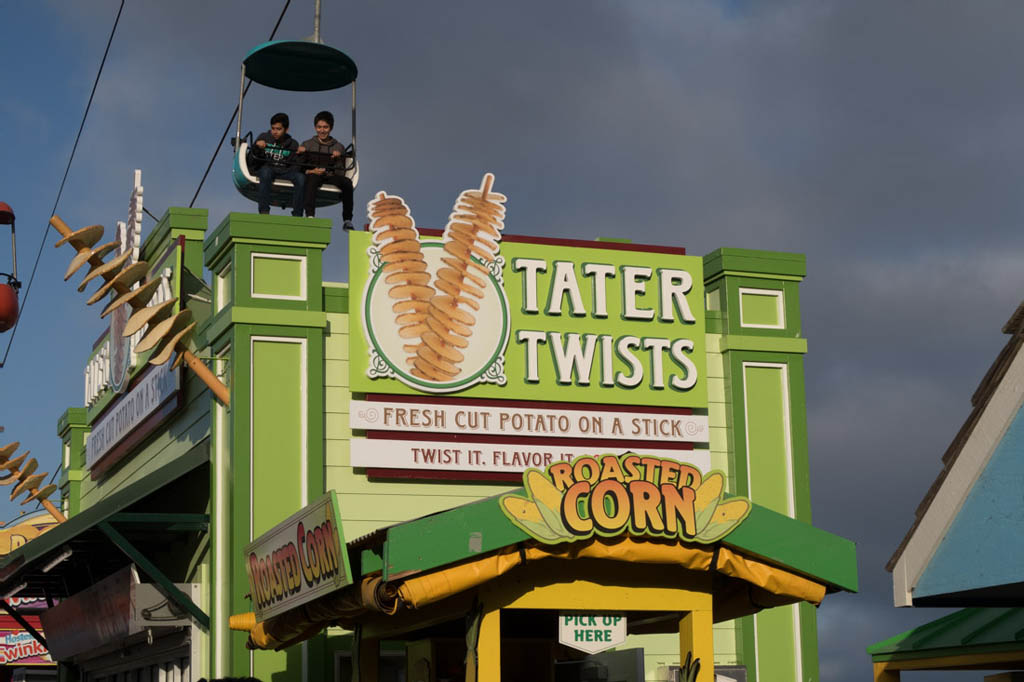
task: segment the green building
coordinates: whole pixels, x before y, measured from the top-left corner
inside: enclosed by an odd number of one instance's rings
[[[384,252],[376,230],[349,232],[350,284],[323,282],[323,262],[333,235],[330,220],[232,213],[211,227],[205,210],[170,208],[140,246],[166,301],[176,297],[198,323],[192,349],[230,389],[230,403],[219,401],[187,367],[153,366],[132,351],[143,333],[119,351],[109,331],[81,353],[88,358],[86,404],[69,408],[56,423],[64,454],[59,493],[68,522],[14,551],[0,565],[0,593],[38,594],[56,603],[43,634],[66,679],[112,680],[122,674],[155,681],[253,675],[264,680],[346,680],[357,648],[351,628],[321,628],[281,651],[248,649],[246,634],[229,628],[229,618],[253,612],[246,548],[288,517],[334,490],[351,579],[395,568],[398,532],[423,532],[412,520],[465,518],[475,505],[522,485],[524,469],[590,456],[636,452],[724,474],[726,494],[750,500],[753,509],[733,534],[715,544],[821,588],[819,593],[857,589],[853,543],[812,528],[799,289],[806,272],[803,255],[725,248],[697,258],[677,249],[614,242],[535,239],[505,233],[488,273],[460,279],[461,295],[482,280],[477,324],[465,324],[466,305],[453,306],[448,345],[417,351],[408,338],[430,327],[433,342],[447,337],[416,304],[421,281]],[[763,682],[818,680],[816,621],[813,601],[781,590],[776,601],[745,606],[713,627],[714,668],[724,677]],[[671,679],[680,664],[680,629],[635,626],[617,651],[642,648],[640,680]],[[413,656],[440,664],[440,649],[421,656],[424,640],[383,639],[374,673],[382,680],[414,679]],[[427,267],[437,270],[445,257],[440,230],[416,232]],[[456,562],[501,546],[471,534],[445,561]],[[128,358],[123,380],[113,382],[117,354]],[[706,655],[699,680],[712,680]],[[726,588],[709,578],[707,593]]]

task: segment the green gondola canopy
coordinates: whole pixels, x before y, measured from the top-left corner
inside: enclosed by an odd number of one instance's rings
[[[300,40],[282,40],[264,43],[251,50],[244,59],[245,75],[261,85],[288,91],[321,91],[342,88],[357,78],[357,67],[353,60],[341,51],[322,43]]]

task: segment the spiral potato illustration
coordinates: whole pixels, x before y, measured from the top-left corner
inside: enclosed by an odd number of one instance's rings
[[[434,296],[435,290],[430,284],[430,278],[420,245],[414,221],[404,200],[380,191],[368,205],[368,214],[374,243],[380,249],[382,264],[381,269],[386,284],[390,284],[389,297],[395,300],[392,308],[400,337],[409,341],[404,347],[407,353],[414,353],[418,347],[422,333],[426,331],[430,298]]]
[[[480,306],[479,301],[484,298],[488,269],[486,265],[495,260],[498,254],[505,211],[506,196],[490,191],[495,176],[487,172],[479,189],[463,191],[458,198],[443,234],[444,266],[438,269],[433,280],[433,288],[440,292],[430,298],[425,330],[420,333],[421,342],[409,362],[412,374],[420,378],[435,381],[448,381],[457,377],[462,369],[458,366],[464,359],[464,351],[469,345]]]

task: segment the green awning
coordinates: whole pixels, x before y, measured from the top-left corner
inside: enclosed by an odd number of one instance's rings
[[[893,663],[892,669],[915,669],[914,661],[930,660],[927,669],[1004,669],[1018,666],[1024,662],[1024,608],[966,608],[904,632],[866,648],[874,663]],[[946,668],[938,659],[944,659],[949,663]]]
[[[430,570],[531,539],[527,534],[509,522],[493,497],[392,526],[375,536],[376,541],[359,544],[377,544],[376,551],[362,549],[364,572],[379,567],[372,554],[379,558],[385,580]],[[753,503],[749,516],[721,542],[749,556],[753,556],[826,585],[830,591],[857,591],[856,548],[853,542]]]
[[[199,469],[209,461],[209,440],[204,440],[188,452],[104,499],[8,554],[0,562],[0,594],[4,594],[18,586],[17,596],[66,597],[131,562],[130,558],[117,548],[103,529],[103,525],[113,523],[128,540],[143,548],[158,547],[181,537],[205,531],[209,520],[197,502],[194,509],[182,508],[180,494],[172,484],[180,480],[182,486],[201,490],[209,476]],[[46,565],[71,549],[68,558],[51,566]],[[172,492],[161,491],[170,485]]]

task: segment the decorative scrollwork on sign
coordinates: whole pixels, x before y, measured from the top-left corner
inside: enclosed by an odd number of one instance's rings
[[[377,246],[371,246],[367,248],[367,253],[369,257],[369,275],[372,276],[382,265],[382,257],[380,251]]]
[[[495,360],[480,377],[480,383],[492,383],[503,387],[507,382],[507,378],[505,374],[504,365],[504,357],[500,354]]]
[[[503,268],[505,264],[505,258],[499,254],[494,260],[487,263],[487,267],[489,272],[503,288],[504,285],[503,276]]]
[[[367,376],[372,379],[381,378],[394,378],[396,375],[393,369],[379,354],[372,346],[369,350],[370,360],[367,370]]]

